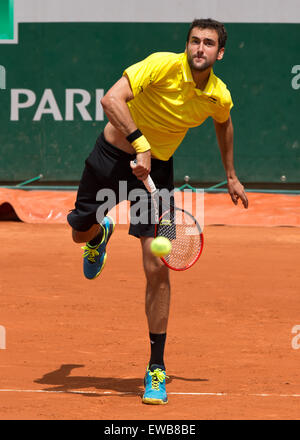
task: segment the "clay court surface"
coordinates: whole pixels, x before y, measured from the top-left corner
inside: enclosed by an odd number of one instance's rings
[[[0,324],[6,328],[6,349],[0,350],[0,419],[19,419],[187,420],[216,419],[299,419],[300,391],[300,350],[292,349],[292,328],[300,323],[300,270],[300,229],[296,227],[215,226],[205,226],[205,247],[199,262],[187,272],[171,273],[172,299],[165,360],[167,365],[169,402],[167,406],[146,406],[141,403],[144,371],[149,357],[149,345],[144,307],[144,281],[139,240],[127,235],[127,226],[117,226],[109,244],[107,265],[100,278],[95,281],[84,280],[82,273],[82,252],[79,246],[72,243],[68,226],[64,224],[31,224],[19,222],[0,222],[0,239],[2,244],[0,282],[1,295]]]

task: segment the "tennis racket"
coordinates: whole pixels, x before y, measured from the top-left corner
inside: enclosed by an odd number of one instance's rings
[[[165,265],[171,269],[177,271],[183,271],[193,266],[199,258],[203,250],[204,238],[200,225],[193,215],[185,210],[175,206],[172,202],[161,197],[150,175],[143,182],[146,188],[151,195],[155,221],[155,237],[162,236],[168,238],[171,242],[172,248],[169,254],[161,258]],[[160,216],[160,205],[162,208]],[[134,166],[135,161],[131,164]]]

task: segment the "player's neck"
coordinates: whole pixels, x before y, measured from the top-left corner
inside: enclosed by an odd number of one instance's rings
[[[211,71],[211,67],[203,71],[198,71],[193,69],[192,72],[193,79],[196,85],[196,89],[197,88],[201,90],[204,90],[208,82],[210,75]]]

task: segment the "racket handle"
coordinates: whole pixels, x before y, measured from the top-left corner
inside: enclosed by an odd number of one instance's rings
[[[156,191],[156,187],[150,175],[150,173],[144,181],[143,179],[143,182],[145,186],[149,193],[154,193]],[[133,167],[136,165],[136,159],[130,162]]]
[[[143,182],[145,186],[148,191],[148,192],[153,193],[156,191],[156,187],[150,175],[148,175],[146,179]]]

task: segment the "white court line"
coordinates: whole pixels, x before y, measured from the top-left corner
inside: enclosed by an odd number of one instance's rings
[[[114,392],[106,391],[102,392],[94,391],[65,390],[35,390],[13,389],[0,389],[0,392],[5,392],[28,393],[38,393],[61,394],[78,394],[105,395],[117,396],[122,395],[139,395],[139,393],[133,392]],[[265,393],[259,394],[249,394],[227,393],[208,393],[186,392],[169,392],[168,395],[180,395],[203,396],[221,396],[246,397],[244,396],[253,397],[286,397],[299,398],[300,394],[269,394]]]

